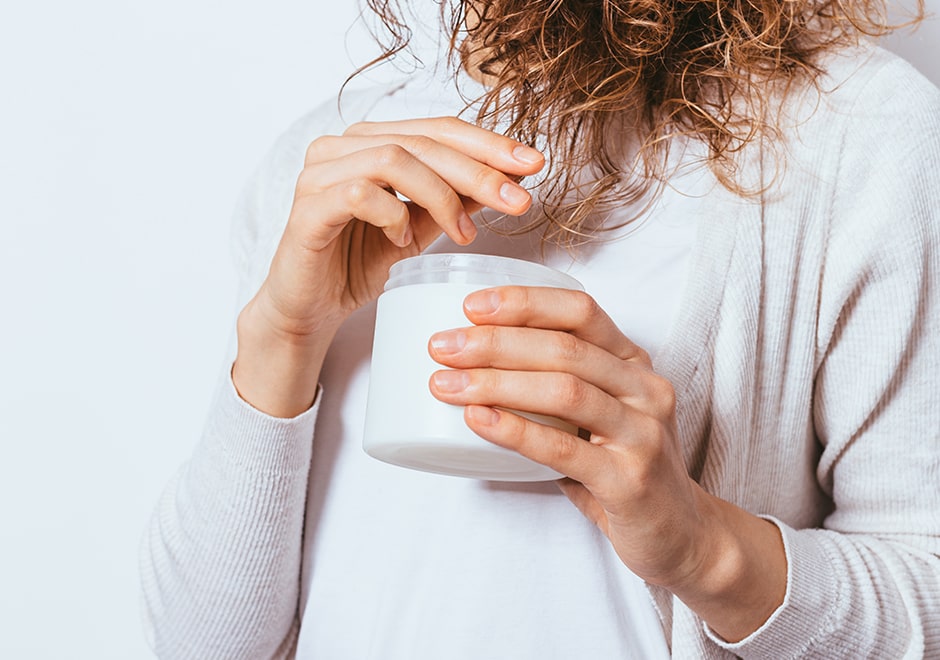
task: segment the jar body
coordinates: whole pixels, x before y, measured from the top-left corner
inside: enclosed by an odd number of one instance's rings
[[[374,458],[400,466],[424,471],[489,480],[512,481],[540,481],[560,478],[557,472],[480,438],[465,424],[462,407],[441,402],[431,395],[428,384],[431,374],[442,367],[428,355],[428,340],[436,332],[470,325],[463,312],[463,299],[473,291],[499,285],[556,286],[581,289],[576,280],[540,265],[502,257],[459,255],[426,255],[404,260],[392,267],[386,290],[378,300],[363,448]],[[520,412],[533,420],[576,433],[577,429],[558,419]]]

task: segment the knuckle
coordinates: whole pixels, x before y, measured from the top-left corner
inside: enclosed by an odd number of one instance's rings
[[[322,177],[323,172],[319,167],[307,166],[298,174],[295,185],[294,194],[294,199],[300,199],[314,196],[323,193],[329,187],[324,181]]]
[[[431,119],[437,129],[443,132],[450,132],[460,130],[467,125],[464,121],[452,116],[440,116]]]
[[[467,330],[469,334],[468,340],[471,346],[475,346],[486,356],[491,357],[499,353],[501,344],[500,335],[496,327],[491,326],[475,326]]]
[[[298,174],[295,187],[295,197],[302,197],[313,193],[315,188],[314,179],[314,175],[309,168],[305,168]]]
[[[439,186],[436,186],[429,201],[431,207],[447,214],[455,216],[461,212],[463,207],[458,196],[449,186],[443,184]]]
[[[373,186],[369,181],[362,179],[356,179],[346,183],[343,188],[342,194],[347,204],[352,207],[356,208],[364,204],[373,192]]]
[[[396,144],[387,144],[381,146],[376,149],[375,158],[375,162],[380,168],[391,169],[398,169],[404,166],[405,162],[411,157],[405,148]]]
[[[507,285],[500,288],[501,308],[504,304],[508,309],[524,313],[528,311],[531,305],[529,291],[528,287],[516,285]]]
[[[574,443],[560,438],[557,442],[553,443],[551,452],[553,461],[559,464],[569,464],[576,459],[577,453],[577,447]]]
[[[580,319],[589,324],[594,322],[602,317],[603,312],[594,298],[585,292],[577,291],[573,292],[575,303],[575,312]]]
[[[489,190],[498,191],[503,184],[508,180],[505,176],[495,170],[483,165],[479,165],[470,175],[470,182],[474,190]]]
[[[343,134],[346,135],[362,135],[368,133],[372,122],[360,121],[354,123],[347,127]]]
[[[406,149],[417,157],[419,157],[433,149],[435,142],[429,137],[422,135],[409,135],[401,138],[401,146]]]
[[[671,413],[676,408],[677,398],[675,388],[669,380],[654,373],[651,377],[651,382],[650,387],[651,391],[651,395],[655,402],[658,410]]]
[[[638,448],[644,459],[640,463],[645,465],[656,463],[661,456],[666,452],[667,435],[661,422],[652,416],[644,415],[633,421],[634,429],[639,439]]]
[[[305,163],[311,163],[318,162],[325,159],[326,155],[329,151],[329,146],[333,140],[332,136],[325,135],[315,138],[308,146],[305,155]]]
[[[556,345],[555,343],[556,357],[562,364],[575,364],[585,359],[586,347],[584,343],[572,334],[566,333],[559,333]]]
[[[647,365],[651,365],[651,358],[648,352],[644,349],[638,346],[635,346],[634,351],[635,351],[632,357],[642,363]]]
[[[565,410],[577,410],[584,406],[588,397],[588,390],[586,384],[579,378],[571,374],[562,374],[559,378],[555,395]]]

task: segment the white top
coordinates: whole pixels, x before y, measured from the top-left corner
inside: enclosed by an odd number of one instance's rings
[[[854,658],[940,657],[940,272],[940,92],[895,56],[868,47],[835,54],[824,63],[823,93],[791,97],[788,106],[786,168],[761,197],[739,199],[702,173],[702,195],[675,199],[685,211],[664,204],[653,216],[692,220],[697,230],[676,320],[640,327],[649,320],[641,277],[624,278],[630,240],[605,244],[570,270],[628,333],[653,342],[671,322],[672,330],[656,349],[655,366],[677,389],[677,425],[688,470],[707,491],[777,523],[788,555],[786,601],[759,630],[735,645],[719,639],[687,607],[660,588],[648,587],[672,654],[677,657]],[[325,364],[319,407],[291,420],[270,419],[239,400],[224,378],[201,440],[159,504],[140,552],[146,629],[161,658],[321,657],[326,658],[627,658],[637,642],[634,625],[649,630],[630,577],[599,533],[549,484],[500,485],[412,472],[365,457],[347,420],[362,419],[361,382],[368,359],[370,308],[350,318]],[[233,243],[248,294],[261,282],[289,210],[294,182],[307,143],[324,128],[322,114],[300,121],[280,142],[241,204]],[[771,181],[770,161],[754,152],[744,172]],[[521,242],[486,239],[474,247],[526,251]],[[365,114],[375,99],[359,96],[346,115]]]
[[[371,304],[354,315],[340,331],[321,373],[322,389],[308,505],[319,513],[307,518],[303,559],[299,658],[362,658],[416,660],[535,657],[655,658],[669,655],[648,591],[620,562],[601,534],[585,520],[553,484],[503,484],[424,474],[380,463],[366,456],[361,449],[375,308]],[[579,252],[576,261],[564,251],[552,250],[541,260],[538,241],[529,236],[512,239],[484,231],[472,245],[461,248],[444,236],[426,252],[481,252],[541,261],[572,275],[609,310],[622,329],[643,347],[655,352],[663,342],[678,311],[694,239],[697,199],[677,192],[702,181],[702,176],[683,176],[662,198],[655,213],[619,239]],[[416,110],[416,98],[398,99],[409,89],[382,100],[369,112],[369,120],[395,118]],[[585,646],[585,624],[597,632]]]

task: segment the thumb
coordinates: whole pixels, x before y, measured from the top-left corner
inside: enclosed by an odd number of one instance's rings
[[[559,488],[588,520],[594,524],[606,535],[608,534],[608,521],[606,513],[591,492],[581,483],[569,478],[565,478],[555,482]]]

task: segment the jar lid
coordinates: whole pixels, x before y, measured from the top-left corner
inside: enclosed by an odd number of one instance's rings
[[[492,255],[465,253],[422,254],[404,259],[392,265],[384,289],[388,290],[407,285],[434,283],[463,283],[487,286],[514,285],[554,287],[582,291],[583,287],[575,278],[544,265],[519,259]]]

